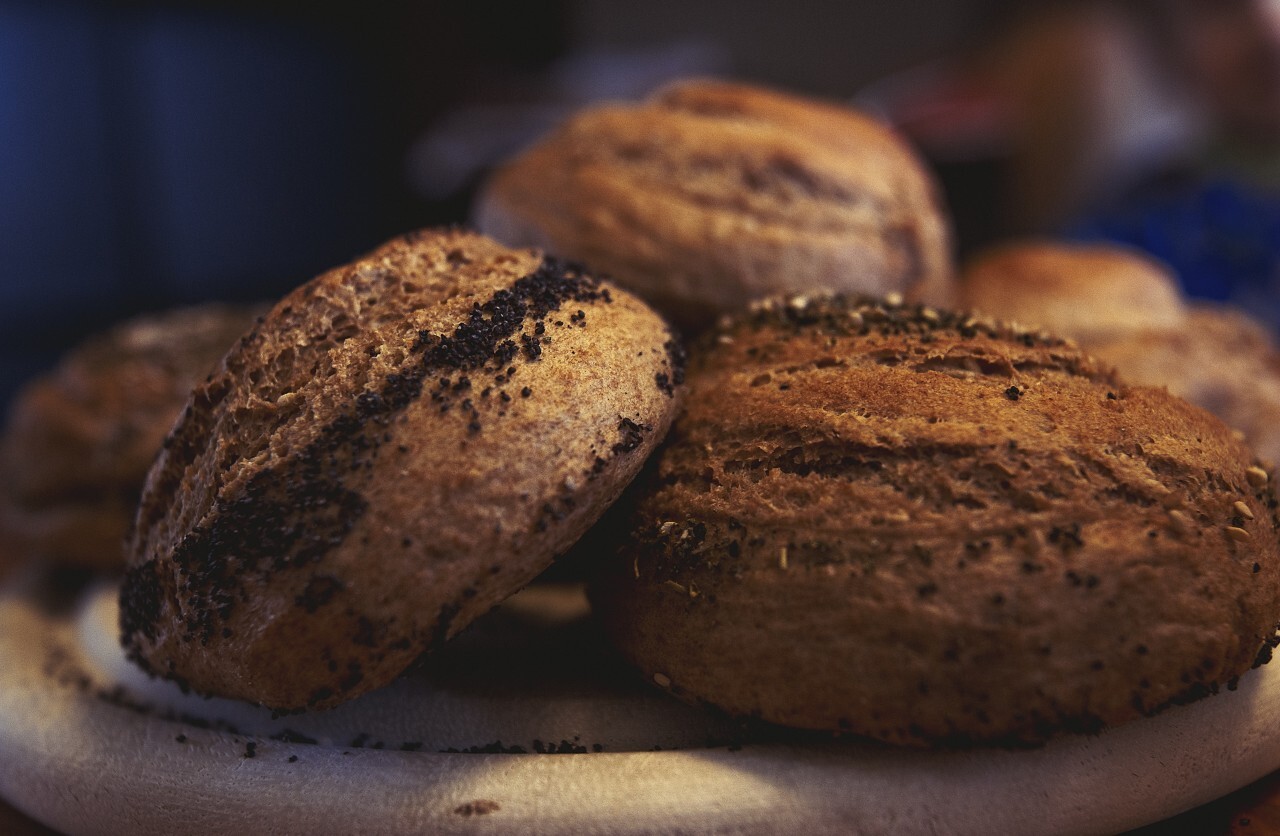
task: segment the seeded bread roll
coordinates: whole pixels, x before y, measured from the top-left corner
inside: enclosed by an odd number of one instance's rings
[[[123,542],[148,470],[193,387],[213,370],[221,357],[266,308],[210,304],[137,317],[91,338],[68,353],[53,371],[31,382],[14,398],[0,451],[5,478],[0,489],[0,539],[10,560],[41,559],[116,570],[124,568]]]
[[[1108,339],[1146,329],[1175,329],[1186,325],[1186,309],[1175,279],[1162,264],[1134,250],[1107,244],[1090,245],[1034,240],[999,245],[983,252],[964,268],[959,289],[960,304],[1010,322],[1045,328],[1051,332],[1081,340]]]
[[[480,197],[475,219],[482,230],[511,245],[534,245],[587,262],[654,303],[683,325],[696,328],[723,311],[741,308],[749,299],[773,293],[822,289],[883,294],[902,292],[939,302],[950,294],[952,272],[949,233],[932,180],[908,146],[888,129],[853,110],[736,84],[697,80],[668,87],[643,103],[603,105],[587,109],[497,172]]]
[[[1167,387],[1170,392],[1214,413],[1232,428],[1239,429],[1263,460],[1280,461],[1280,354],[1268,329],[1243,312],[1224,305],[1184,303],[1173,278],[1159,263],[1126,249],[1104,245],[1088,246],[1036,242],[1004,245],[978,258],[965,271],[960,289],[966,304],[1000,318],[1043,326],[1078,341],[1084,349],[1101,360],[1114,364],[1127,380],[1146,385]]]
[[[226,359],[222,369],[196,391],[149,476],[137,520],[121,599],[123,640],[132,657],[148,669],[202,692],[243,699],[284,710],[327,707],[389,682],[422,654],[534,578],[614,500],[665,432],[676,405],[681,352],[662,320],[638,300],[536,251],[512,251],[474,233],[428,231],[399,238],[351,264],[329,272],[286,296]]]
[[[1058,340],[919,307],[895,308],[860,301],[792,299],[719,327],[690,368],[685,406],[633,516],[632,538],[593,589],[594,604],[619,648],[653,681],[686,699],[710,702],[732,713],[799,727],[854,732],[898,744],[1041,741],[1056,733],[1113,726],[1213,692],[1270,657],[1280,605],[1276,496],[1267,474],[1219,420],[1159,390],[1124,385],[1091,359]]]

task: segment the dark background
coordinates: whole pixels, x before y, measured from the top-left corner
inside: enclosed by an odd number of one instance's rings
[[[343,7],[302,2],[95,2],[0,0],[0,409],[22,381],[53,364],[60,353],[89,333],[131,314],[205,300],[267,300],[401,232],[424,225],[466,222],[472,191],[488,169],[588,101],[638,97],[671,79],[698,74],[728,76],[834,100],[893,104],[897,124],[934,167],[955,221],[959,256],[1006,236],[1066,229],[1065,214],[1159,156],[1148,144],[1182,142],[1179,96],[1161,98],[1147,61],[1125,57],[1169,3],[1188,10],[1262,8],[1256,0],[917,0],[901,3],[836,0],[589,0],[370,2]],[[1195,192],[1165,230],[1176,244],[1185,240],[1182,209],[1219,211]],[[1279,231],[1256,250],[1263,271],[1280,264]],[[1218,249],[1233,270],[1241,247],[1228,235]],[[1279,25],[1263,52],[1280,61]],[[1280,200],[1265,215],[1280,231]],[[1280,269],[1263,277],[1280,287]]]
[[[80,337],[128,314],[207,299],[269,299],[395,234],[419,225],[465,221],[468,196],[485,158],[513,149],[578,101],[609,94],[637,95],[672,75],[713,70],[833,97],[846,97],[868,80],[948,46],[963,28],[967,5],[956,1],[909,4],[821,2],[705,2],[632,2],[593,0],[510,3],[460,0],[350,4],[340,13],[306,2],[18,2],[0,1],[0,404],[19,381],[50,364],[60,351]],[[411,148],[435,126],[454,122],[462,110],[461,140],[472,152],[457,181],[425,185],[411,173]],[[496,109],[497,122],[486,131],[465,118],[478,105]],[[547,105],[521,117],[518,108],[530,101]]]

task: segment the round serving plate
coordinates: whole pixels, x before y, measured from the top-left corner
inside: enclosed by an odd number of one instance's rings
[[[1216,798],[1280,767],[1280,666],[1270,664],[1241,678],[1237,689],[1093,736],[1067,736],[1038,749],[927,752],[742,726],[712,713],[679,703],[636,679],[614,659],[591,626],[581,589],[570,586],[534,586],[476,624],[430,662],[391,685],[331,711],[281,717],[245,704],[184,694],[169,683],[149,679],[126,661],[117,644],[115,588],[103,585],[82,591],[71,604],[51,603],[38,584],[26,583],[0,596],[0,795],[38,821],[67,833],[686,833],[1114,833],[1162,819]]]

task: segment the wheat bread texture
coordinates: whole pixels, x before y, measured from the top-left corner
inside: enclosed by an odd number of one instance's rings
[[[688,700],[709,702],[731,713],[798,727],[855,733],[898,744],[1023,743],[1120,724],[1222,689],[1270,655],[1280,604],[1276,496],[1268,474],[1220,421],[1160,390],[1126,385],[1103,366],[1059,339],[956,314],[849,299],[792,298],[723,324],[692,355],[686,405],[633,512],[630,539],[593,587],[593,600],[606,628],[626,656],[653,682]]]
[[[512,245],[535,245],[585,262],[648,299],[688,329],[705,325],[718,313],[743,307],[749,299],[773,293],[819,290],[914,294],[937,302],[949,297],[952,281],[950,233],[934,184],[913,151],[887,128],[851,109],[739,84],[693,80],[668,87],[640,103],[603,104],[583,110],[543,140],[500,168],[482,190],[475,214],[479,228]]]
[[[0,452],[5,478],[0,490],[0,540],[8,560],[46,560],[117,571],[124,566],[123,542],[148,470],[193,387],[215,368],[218,361],[266,307],[208,304],[138,316],[90,338],[68,352],[54,369],[27,384],[15,397],[8,416]]]
[[[131,544],[131,562],[122,594],[122,637],[132,656],[150,670],[202,692],[245,699],[283,710],[327,707],[392,680],[422,654],[531,580],[575,540],[620,492],[664,433],[677,404],[682,354],[663,321],[635,298],[536,251],[509,249],[462,230],[410,234],[304,285],[283,299],[225,360],[223,368],[195,392],[149,478]]]
[[[1258,454],[1270,462],[1280,461],[1280,352],[1270,331],[1241,310],[1226,304],[1184,301],[1174,278],[1160,263],[1125,248],[1102,244],[1086,245],[1037,241],[1009,243],[985,252],[964,269],[959,291],[966,304],[999,318],[1043,326],[1078,341],[1083,348],[1104,362],[1113,363],[1130,382],[1168,388],[1170,392],[1210,411],[1242,434]]]
[[[1134,333],[1083,343],[1083,347],[1105,362],[1113,363],[1127,379],[1147,385],[1167,387],[1170,392],[1209,411],[1240,432],[1259,456],[1271,464],[1280,462],[1280,351],[1267,328],[1238,309],[1214,303],[1190,304],[1184,327],[1173,329],[1145,329]]]

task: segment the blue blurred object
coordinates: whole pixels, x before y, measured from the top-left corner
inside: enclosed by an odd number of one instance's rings
[[[157,280],[180,299],[206,298],[212,293],[240,296],[295,285],[321,269],[349,258],[360,243],[353,232],[371,233],[367,219],[377,211],[356,128],[358,104],[349,78],[335,59],[341,47],[279,25],[228,20],[194,20],[177,16],[148,22],[130,32],[129,54],[136,62],[136,81],[131,85],[139,118],[136,146],[120,150],[133,156],[131,168],[139,174],[135,197]]]
[[[1185,292],[1193,298],[1235,302],[1275,328],[1280,326],[1280,193],[1244,185],[1232,179],[1180,177],[1149,187],[1111,209],[1080,222],[1067,232],[1075,240],[1117,242],[1137,247],[1166,262],[1176,274]]]
[[[361,91],[359,56],[330,28],[263,15],[159,5],[0,2],[0,401],[22,379],[86,333],[130,313],[208,299],[248,300],[272,297],[376,243],[387,223],[385,184],[373,172],[376,142]]]
[[[13,343],[13,329],[55,313],[65,305],[102,306],[124,290],[114,206],[118,201],[106,135],[110,116],[106,80],[99,71],[106,47],[93,15],[68,9],[37,10],[26,6],[0,6],[0,254],[0,329],[6,343]]]

